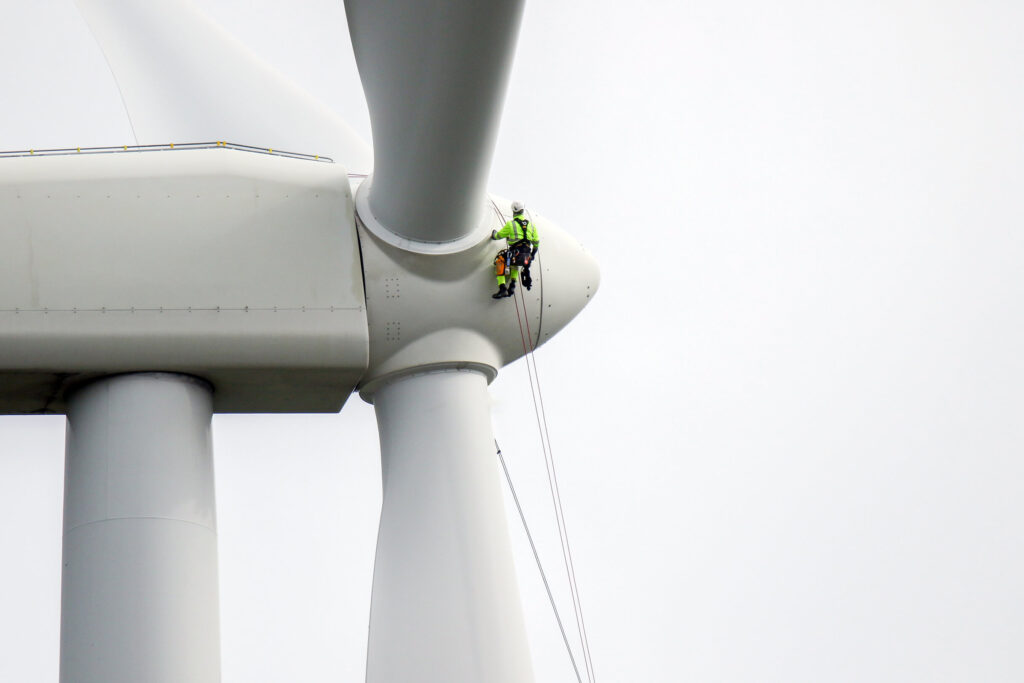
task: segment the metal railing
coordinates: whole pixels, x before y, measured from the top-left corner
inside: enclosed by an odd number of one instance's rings
[[[329,163],[334,163],[333,159],[325,156],[305,154],[240,144],[223,141],[214,141],[210,142],[186,143],[181,144],[173,143],[150,145],[129,145],[98,147],[82,147],[51,149],[35,149],[12,151],[0,151],[0,158],[14,158],[18,157],[101,154],[210,149],[230,149],[247,152]]]

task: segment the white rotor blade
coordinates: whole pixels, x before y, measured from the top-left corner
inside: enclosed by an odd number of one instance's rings
[[[484,194],[523,6],[523,0],[348,0],[345,4],[354,51],[369,106],[374,141],[374,173],[366,189],[371,220],[402,237],[425,242],[450,242],[473,232],[482,217]],[[423,216],[431,214],[436,218],[426,221]]]
[[[76,0],[78,7],[97,40],[116,79],[138,144],[178,143],[222,140],[255,146],[331,157],[351,171],[368,172],[372,162],[368,146],[331,110],[260,59],[187,0],[151,0],[132,2],[113,0]]]
[[[533,676],[491,428],[490,403],[485,375],[472,370],[444,370],[403,377],[381,387],[374,396],[381,444],[384,491],[373,580],[366,677],[367,683],[531,683]]]

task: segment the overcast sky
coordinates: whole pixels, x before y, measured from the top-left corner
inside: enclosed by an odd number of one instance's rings
[[[1024,225],[1024,6],[1018,2],[530,2],[527,8],[489,187],[498,195],[520,198],[577,236],[602,263],[602,287],[593,304],[537,355],[597,677],[605,682],[995,682],[1024,680],[1024,419],[1024,321],[1022,315]],[[224,682],[362,681],[380,479],[374,411],[355,396],[338,416],[215,416]],[[0,417],[0,681],[56,681],[58,668],[63,417]],[[6,0],[0,34],[0,149],[131,142],[127,119],[101,55],[69,0],[23,3]],[[207,2],[211,15],[260,55],[340,112],[367,140],[369,127],[340,2],[215,1]],[[495,432],[507,455],[550,573],[557,576],[559,553],[536,436],[525,369],[517,362],[492,385]],[[512,529],[538,682],[572,677],[520,528]],[[564,613],[571,614],[565,582],[555,582]]]

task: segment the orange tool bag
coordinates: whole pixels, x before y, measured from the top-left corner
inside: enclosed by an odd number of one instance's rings
[[[495,258],[494,262],[496,267],[496,275],[505,275],[508,269],[507,262],[507,250],[501,250]]]

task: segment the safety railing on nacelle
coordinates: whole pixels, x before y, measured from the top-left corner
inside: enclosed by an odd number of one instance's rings
[[[149,145],[129,145],[98,147],[82,147],[51,149],[34,149],[14,151],[0,151],[0,158],[39,156],[45,156],[126,153],[207,149],[229,149],[247,152],[329,163],[333,163],[333,159],[325,156],[306,154],[220,141],[193,143],[172,143]]]

